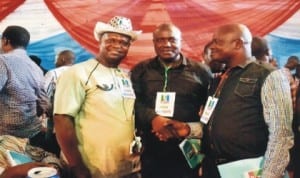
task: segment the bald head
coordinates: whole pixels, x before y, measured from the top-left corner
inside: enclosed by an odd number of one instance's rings
[[[221,26],[216,30],[218,31],[224,35],[228,35],[232,37],[232,39],[239,39],[243,40],[243,42],[251,43],[252,39],[252,35],[247,26],[246,26],[242,24],[227,24],[222,26]]]
[[[56,64],[56,67],[66,66],[69,65],[73,65],[75,61],[75,55],[73,51],[69,50],[65,50],[61,52],[58,55],[57,60],[55,66]]]
[[[213,36],[213,43],[211,47],[211,51],[212,53],[211,55],[214,60],[219,60],[227,64],[227,66],[230,65],[237,65],[245,62],[245,60],[246,60],[252,56],[251,53],[251,46],[252,36],[250,30],[245,25],[241,24],[228,24],[218,27]]]
[[[181,38],[181,32],[179,28],[173,24],[168,23],[164,23],[162,24],[161,24],[158,26],[157,27],[153,33],[153,39],[155,39],[157,35],[163,31],[170,31],[174,33],[175,35],[176,33],[176,38],[177,36],[180,40]]]
[[[263,63],[268,63],[270,59],[270,51],[269,46],[267,40],[261,37],[255,36],[252,41],[251,47],[252,51],[252,56],[254,56],[258,62]]]

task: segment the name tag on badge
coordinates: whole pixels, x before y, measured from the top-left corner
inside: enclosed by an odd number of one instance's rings
[[[211,96],[209,96],[207,101],[203,112],[200,120],[202,123],[207,124],[210,119],[211,116],[217,104],[218,100],[219,99]]]
[[[121,77],[117,77],[118,79],[118,81],[120,88],[122,96],[126,98],[131,98],[135,99],[135,97],[136,99],[135,94],[132,87],[131,82],[129,79]]]
[[[175,98],[175,92],[157,92],[156,99],[155,110],[158,115],[168,117],[173,117],[174,112]]]

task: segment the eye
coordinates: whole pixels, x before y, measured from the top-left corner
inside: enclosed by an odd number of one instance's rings
[[[223,41],[218,39],[213,39],[212,42],[213,44],[220,45],[224,42]]]
[[[123,47],[129,47],[130,45],[130,41],[122,40],[114,39],[113,38],[105,40],[105,43],[109,45],[119,45]]]
[[[159,43],[163,43],[165,40],[162,38],[158,38],[154,40],[156,41],[154,42]]]
[[[116,44],[118,42],[114,39],[108,39],[107,38],[106,43],[111,44]]]
[[[173,37],[168,37],[170,38],[156,38],[154,41],[157,43],[162,44],[168,42],[173,44],[177,42],[179,40]]]
[[[169,38],[168,37],[168,41],[171,43],[176,43],[177,41],[177,39],[173,37]]]
[[[130,43],[129,41],[121,40],[120,42],[121,46],[127,47],[131,44]]]

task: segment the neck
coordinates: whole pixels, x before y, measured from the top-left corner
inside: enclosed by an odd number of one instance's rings
[[[101,64],[109,68],[117,68],[118,66],[118,64],[113,63],[109,63],[105,60],[99,57],[97,57],[96,60]]]
[[[226,66],[229,68],[232,68],[241,64],[243,64],[251,58],[251,56],[243,55],[241,56],[235,56],[229,60],[229,61]]]
[[[160,60],[164,65],[165,66],[169,68],[172,67],[176,67],[181,64],[182,60],[182,57],[181,59],[180,55],[176,56],[175,58],[168,60],[164,59],[160,59]]]

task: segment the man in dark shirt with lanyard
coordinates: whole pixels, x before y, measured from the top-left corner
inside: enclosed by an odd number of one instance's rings
[[[145,148],[142,157],[142,178],[165,178],[169,177],[176,178],[182,178],[187,177],[191,178],[198,177],[198,169],[190,169],[183,155],[180,151],[178,144],[186,137],[202,134],[197,132],[202,132],[198,114],[200,107],[206,102],[208,84],[211,77],[209,69],[199,62],[193,61],[183,56],[181,52],[181,32],[177,27],[171,24],[162,24],[157,27],[153,34],[153,40],[154,46],[157,56],[148,60],[146,60],[138,64],[133,68],[131,77],[136,95],[136,121],[138,130],[142,132],[142,138]]]
[[[209,98],[207,103],[213,103],[215,104],[205,106],[204,113],[201,117],[201,121],[207,124],[204,126],[203,145],[203,150],[206,156],[202,164],[202,172],[204,178],[220,178],[216,165],[249,158],[263,157],[264,159],[262,166],[262,177],[267,178],[282,177],[286,166],[289,160],[289,150],[293,144],[293,133],[291,128],[292,114],[292,104],[289,83],[281,70],[275,70],[256,63],[251,57],[251,44],[252,36],[250,31],[245,25],[239,24],[228,24],[220,27],[216,30],[213,36],[213,43],[211,47],[211,56],[213,60],[217,60],[226,64],[227,70],[222,76],[220,81],[215,84],[212,82],[213,89],[210,90],[212,94]]]

